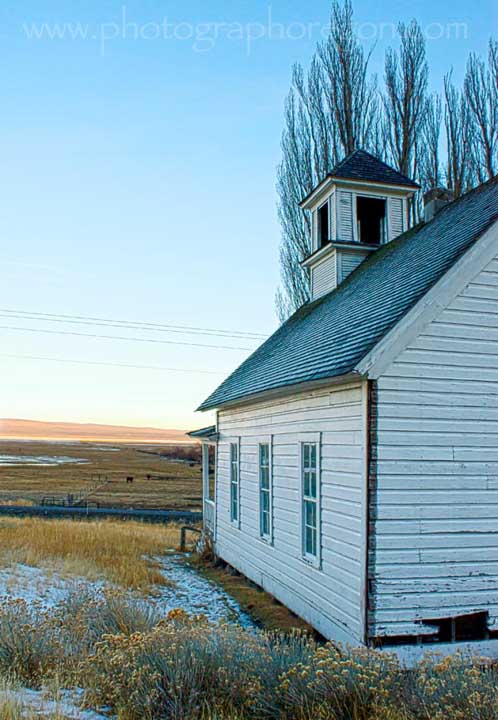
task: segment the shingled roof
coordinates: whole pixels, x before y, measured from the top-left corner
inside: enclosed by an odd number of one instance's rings
[[[336,377],[353,371],[359,362],[407,312],[452,266],[460,256],[468,250],[492,223],[498,220],[498,176],[441,210],[431,222],[416,227],[400,236],[371,255],[338,287],[323,297],[302,307],[214,391],[199,409],[207,410],[263,392],[301,383]]]
[[[352,180],[374,182],[384,184],[401,186],[414,189],[418,189],[420,186],[412,180],[369,153],[358,148],[349,155],[331,170],[318,186],[319,187],[327,180],[336,178],[342,180]],[[300,202],[302,206],[308,200],[315,191],[315,187],[312,192]]]

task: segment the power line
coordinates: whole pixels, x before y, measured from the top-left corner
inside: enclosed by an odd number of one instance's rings
[[[92,361],[69,359],[41,356],[26,355],[18,354],[0,353],[0,357],[15,359],[20,359],[55,362],[57,363],[99,366],[116,367],[136,369],[142,369],[171,372],[180,373],[205,374],[214,375],[220,375],[227,374],[222,371],[218,371],[191,369],[184,369],[150,365],[139,365],[124,363],[120,363],[104,361]]]
[[[229,338],[252,341],[256,338],[242,336],[234,336],[211,332],[189,331],[185,330],[143,326],[138,324],[126,324],[118,322],[77,320],[72,320],[53,317],[37,317],[36,314],[29,314],[21,315],[12,313],[8,315],[0,310],[0,317],[7,319],[14,319],[29,320],[60,323],[75,325],[95,326],[137,330],[143,331],[181,334],[186,335],[198,335],[212,337]]]
[[[4,309],[0,308],[0,313],[7,313],[3,317],[10,316],[18,318],[49,320],[61,322],[110,326],[117,327],[129,327],[134,329],[153,330],[165,332],[177,332],[189,334],[194,334],[213,335],[223,337],[233,337],[258,340],[268,337],[261,333],[255,333],[247,331],[237,331],[169,324],[156,323],[143,321],[134,321],[103,318],[99,318],[88,316],[35,312],[37,311],[31,311]]]
[[[219,349],[243,351],[251,351],[253,348],[243,347],[218,345],[168,340],[108,335],[103,335],[60,330],[53,330],[37,328],[29,328],[14,326],[0,326],[1,330],[12,330],[22,332],[39,333],[92,338],[147,343],[175,345],[211,349]]]

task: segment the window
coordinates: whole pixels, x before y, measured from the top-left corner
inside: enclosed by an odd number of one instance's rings
[[[208,470],[207,493],[207,499],[214,501],[215,499],[215,489],[216,467],[216,445],[208,445]]]
[[[314,563],[319,563],[320,553],[320,527],[319,497],[320,493],[319,480],[319,442],[303,442],[301,448],[301,472],[302,494],[302,532],[303,554],[304,558]]]
[[[230,443],[230,513],[231,521],[238,524],[239,520],[240,499],[239,492],[239,443]]]
[[[267,540],[271,540],[272,534],[272,492],[271,463],[271,443],[261,443],[259,446],[259,493],[260,515],[260,533],[261,537]]]
[[[357,219],[357,232],[359,242],[374,245],[378,245],[385,242],[385,231],[386,201],[383,199],[359,196],[356,201]]]
[[[204,499],[214,502],[215,498],[216,459],[216,446],[212,444],[203,443],[202,448],[202,453],[203,495]]]
[[[318,209],[318,249],[326,245],[329,241],[329,203],[328,201]]]

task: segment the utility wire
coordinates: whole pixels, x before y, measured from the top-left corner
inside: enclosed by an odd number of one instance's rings
[[[221,345],[214,345],[199,343],[157,339],[95,334],[72,331],[54,330],[13,326],[4,326],[0,325],[0,330],[12,330],[22,332],[50,334],[91,338],[100,339],[116,340],[134,342],[162,344],[174,345],[212,349],[218,349],[244,351],[251,351],[253,348]]]
[[[65,324],[74,325],[94,326],[145,331],[152,332],[172,333],[186,335],[198,335],[212,337],[253,341],[255,338],[243,336],[234,336],[221,334],[219,333],[160,328],[144,326],[137,324],[136,325],[110,321],[101,321],[71,320],[53,317],[38,317],[33,314],[29,315],[6,314],[0,310],[0,317],[7,319],[14,319],[61,323]]]
[[[121,320],[105,318],[99,318],[77,315],[71,315],[7,309],[0,308],[3,317],[9,317],[58,321],[61,322],[102,325],[109,325],[115,327],[129,327],[135,329],[151,330],[210,335],[214,335],[222,337],[234,337],[258,340],[266,338],[264,334],[245,331],[235,331],[198,327],[137,321]]]
[[[59,363],[98,366],[116,367],[138,369],[142,369],[171,372],[180,373],[219,375],[228,374],[221,371],[172,368],[160,366],[148,365],[139,365],[124,363],[120,363],[104,361],[92,361],[69,359],[41,356],[26,355],[18,354],[0,353],[0,357],[15,359],[19,359],[54,362]]]

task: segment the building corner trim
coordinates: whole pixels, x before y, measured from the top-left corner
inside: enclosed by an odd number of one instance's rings
[[[378,389],[376,380],[367,380],[367,424],[366,435],[367,441],[366,456],[367,478],[366,490],[367,494],[366,504],[367,526],[366,530],[367,536],[366,550],[365,613],[364,625],[365,629],[365,636],[364,641],[367,646],[371,643],[371,631],[374,620],[373,614],[374,600],[375,567],[376,553],[375,541],[376,537],[375,528],[377,512],[377,452],[378,414]]]

